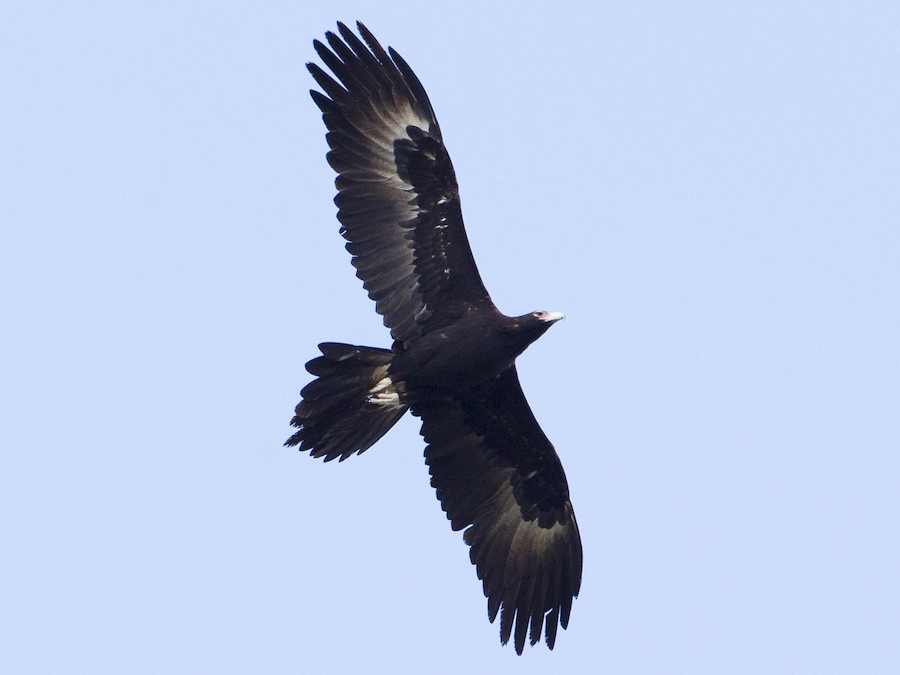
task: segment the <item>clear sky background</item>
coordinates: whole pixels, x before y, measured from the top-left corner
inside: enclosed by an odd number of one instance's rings
[[[59,3],[7,1],[0,8],[0,669],[6,672],[138,672],[897,673],[900,655],[900,8],[897,2],[549,2],[527,9],[505,2]],[[568,315],[518,361],[525,392],[566,468],[586,551],[582,593],[554,651],[502,649],[460,534],[452,532],[430,487],[416,420],[409,417],[364,456],[326,465],[281,446],[316,344],[326,339],[387,347],[389,339],[341,247],[321,118],[307,94],[313,40],[340,20],[360,19],[407,58],[428,89],[457,169],[469,236],[485,283],[505,313],[560,309]]]

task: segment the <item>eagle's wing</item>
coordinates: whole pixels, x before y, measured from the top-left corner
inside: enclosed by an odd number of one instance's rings
[[[489,618],[493,622],[500,609],[501,640],[505,644],[513,634],[516,651],[522,653],[528,629],[532,646],[539,640],[546,614],[545,635],[549,648],[554,646],[558,623],[566,629],[573,599],[579,592],[582,570],[582,547],[563,468],[553,447],[537,423],[521,389],[514,366],[495,379],[450,401],[413,404],[413,412],[422,418],[422,434],[427,442],[426,459],[437,495],[455,531],[466,528],[464,536],[488,601]]]
[[[313,63],[306,66],[325,93],[311,92],[328,129],[328,161],[336,172],[338,218],[358,275],[395,339],[406,343],[459,316],[469,308],[492,304],[476,268],[464,229],[455,174],[429,99],[415,74],[394,49],[385,50],[361,23],[356,24],[365,44],[343,24],[338,24],[340,36],[327,32],[328,47],[316,40],[315,49],[336,80]]]

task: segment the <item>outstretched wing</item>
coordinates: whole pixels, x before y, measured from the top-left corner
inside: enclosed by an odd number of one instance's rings
[[[466,529],[463,539],[471,546],[470,557],[483,584],[488,603],[489,619],[493,622],[500,610],[501,641],[505,644],[513,634],[516,651],[522,653],[528,631],[532,646],[539,640],[544,619],[546,641],[551,650],[554,645],[558,624],[567,627],[573,599],[579,592],[582,569],[582,547],[563,469],[555,450],[536,421],[524,397],[514,366],[491,382],[474,389],[452,401],[413,404],[413,412],[423,419],[421,432],[428,444],[425,454],[432,478],[431,482],[454,530]]]
[[[396,340],[406,343],[473,308],[492,303],[478,273],[464,229],[455,174],[428,97],[415,74],[393,48],[386,52],[361,22],[357,26],[365,44],[343,24],[338,23],[339,36],[327,32],[328,47],[315,40],[315,49],[336,80],[312,62],[306,66],[325,93],[311,92],[328,129],[328,161],[336,172],[338,217],[359,277]]]

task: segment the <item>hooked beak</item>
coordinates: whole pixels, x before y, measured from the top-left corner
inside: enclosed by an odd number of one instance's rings
[[[565,315],[560,312],[541,312],[538,317],[541,321],[549,323],[554,323],[560,320],[565,319]]]

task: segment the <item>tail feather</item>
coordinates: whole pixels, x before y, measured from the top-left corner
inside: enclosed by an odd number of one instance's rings
[[[286,441],[285,446],[299,446],[300,451],[309,451],[312,457],[324,457],[326,462],[337,458],[342,461],[355,453],[362,453],[376,442],[403,416],[409,406],[400,402],[400,390],[390,379],[388,374],[393,354],[390,350],[337,343],[323,343],[318,346],[323,355],[309,361],[306,365],[307,372],[318,377],[301,390],[302,401],[297,405],[291,425],[300,429]]]

